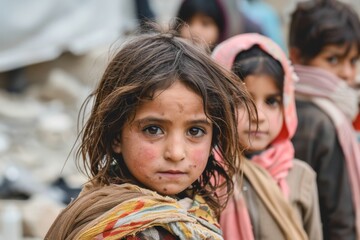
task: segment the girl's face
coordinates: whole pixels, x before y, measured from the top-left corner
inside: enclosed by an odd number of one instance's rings
[[[317,67],[322,68],[336,75],[340,78],[346,81],[349,85],[353,85],[355,83],[356,73],[356,63],[359,57],[358,56],[359,53],[355,44],[353,44],[350,49],[351,50],[346,54],[347,45],[340,46],[338,45],[329,45],[325,46],[321,52],[314,58],[308,62],[308,65]]]
[[[182,28],[180,33],[183,38],[187,38],[190,39],[192,35],[203,40],[210,46],[211,46],[215,45],[218,41],[220,33],[219,29],[214,20],[210,17],[206,15],[202,14],[195,14],[191,19],[189,23],[188,21],[189,28],[185,27]]]
[[[269,145],[279,134],[283,124],[283,114],[281,93],[275,84],[275,80],[271,77],[266,75],[250,75],[245,78],[245,84],[255,103],[258,111],[258,130],[257,128],[255,119],[250,121],[250,131],[249,128],[249,120],[244,111],[239,111],[239,117],[238,130],[241,141],[248,146],[248,150],[251,152],[260,151],[266,149]]]
[[[137,110],[133,121],[125,124],[121,136],[121,142],[114,144],[113,148],[116,153],[121,153],[126,165],[133,176],[141,183],[150,189],[164,195],[172,195],[177,194],[189,187],[193,182],[199,178],[206,166],[211,149],[212,133],[213,125],[204,113],[202,98],[184,85],[184,84],[177,80],[171,87],[163,91],[157,91],[153,100],[140,105]]]

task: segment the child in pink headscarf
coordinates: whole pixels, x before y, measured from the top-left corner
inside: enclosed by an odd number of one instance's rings
[[[243,166],[244,178],[242,182],[240,176],[234,180],[236,189],[232,198],[223,212],[220,220],[223,230],[225,239],[312,239],[317,240],[322,239],[322,235],[316,184],[316,176],[313,170],[304,162],[294,159],[294,148],[290,140],[296,130],[297,122],[294,95],[294,74],[287,58],[279,46],[266,37],[256,34],[243,34],[231,38],[223,42],[214,49],[213,58],[226,68],[231,70],[241,78],[256,104],[258,112],[258,119],[250,119],[239,109],[238,131],[243,144],[247,144],[248,148],[245,152],[245,157],[249,159]]]

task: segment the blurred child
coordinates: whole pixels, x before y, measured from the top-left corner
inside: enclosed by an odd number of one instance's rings
[[[244,163],[244,181],[243,185],[236,177],[234,194],[221,216],[220,223],[223,229],[225,239],[309,239],[318,240],[322,238],[321,226],[315,175],[314,171],[305,163],[294,158],[294,149],[290,140],[296,130],[297,122],[294,94],[294,74],[286,56],[279,46],[268,38],[257,34],[242,34],[231,38],[218,45],[214,50],[213,57],[219,63],[235,72],[242,80],[255,102],[258,112],[258,119],[250,119],[239,110],[238,132],[242,142],[248,146],[244,154],[249,160]]]
[[[203,50],[174,35],[170,32],[143,34],[126,43],[109,64],[96,90],[88,97],[87,105],[93,97],[94,104],[89,118],[82,132],[82,141],[78,153],[83,159],[83,163],[90,179],[78,198],[69,205],[59,216],[47,234],[46,239],[218,239],[223,239],[216,219],[222,207],[220,199],[213,193],[223,188],[228,194],[232,192],[231,178],[237,166],[235,162],[241,150],[236,133],[236,106],[251,110],[251,100],[234,76],[220,68]],[[223,165],[219,165],[212,154],[215,147],[218,153],[227,157]],[[216,176],[227,179],[221,185]]]
[[[236,0],[184,0],[180,6],[177,14],[179,31],[182,37],[187,38],[192,38],[196,36],[201,44],[209,46],[211,50],[219,43],[231,36],[241,33],[248,32],[256,32],[261,33],[262,31],[260,27],[238,10]],[[184,23],[188,24],[188,28]]]
[[[308,1],[299,3],[292,15],[290,27],[289,43],[290,57],[294,64],[295,71],[299,77],[299,81],[296,86],[296,104],[298,112],[299,122],[298,129],[293,139],[296,156],[310,164],[317,173],[317,180],[324,239],[360,239],[360,150],[352,123],[359,111],[356,93],[351,87],[355,84],[356,64],[360,54],[360,19],[350,6],[335,0],[318,1]]]

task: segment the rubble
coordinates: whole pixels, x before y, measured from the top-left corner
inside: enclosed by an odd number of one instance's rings
[[[22,231],[25,237],[42,239],[53,221],[61,210],[76,196],[87,179],[81,175],[75,165],[75,159],[72,149],[76,142],[77,134],[77,118],[81,105],[91,90],[91,84],[82,82],[65,69],[55,68],[50,70],[44,82],[31,84],[27,90],[20,94],[12,94],[0,89],[0,206],[5,206],[10,202],[15,202],[21,213],[23,227]],[[5,214],[14,212],[6,211],[0,207],[1,212]],[[6,227],[6,223],[0,223],[0,227]]]

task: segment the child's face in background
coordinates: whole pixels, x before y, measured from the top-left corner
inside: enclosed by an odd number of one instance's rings
[[[350,51],[346,52],[347,48],[347,45],[340,46],[338,45],[329,45],[325,46],[321,52],[314,58],[309,61],[307,65],[321,68],[330,72],[336,75],[340,78],[346,81],[350,86],[354,85],[356,76],[356,65],[359,58],[358,54],[358,50],[355,44],[353,44],[350,49]]]
[[[219,29],[214,20],[210,17],[203,14],[195,14],[188,23],[189,27],[190,28],[184,27],[182,28],[180,33],[183,38],[186,38],[190,39],[192,35],[205,41],[210,47],[215,45],[218,42],[220,33]]]
[[[265,150],[269,145],[279,134],[283,124],[283,119],[282,100],[281,93],[277,87],[273,78],[266,75],[250,75],[245,78],[246,87],[255,102],[258,112],[258,130],[256,125],[256,121],[252,119],[250,130],[249,129],[249,121],[247,116],[241,110],[239,113],[239,117],[238,130],[241,141],[248,146],[250,152]]]
[[[172,195],[177,194],[189,187],[196,180],[197,180],[204,170],[211,150],[212,132],[212,124],[206,116],[203,109],[203,102],[201,97],[192,91],[180,82],[178,81],[166,90],[156,92],[154,100],[141,104],[138,108],[134,120],[124,126],[121,137],[121,142],[113,146],[115,152],[121,153],[126,164],[131,173],[137,180],[150,189],[164,195]]]

